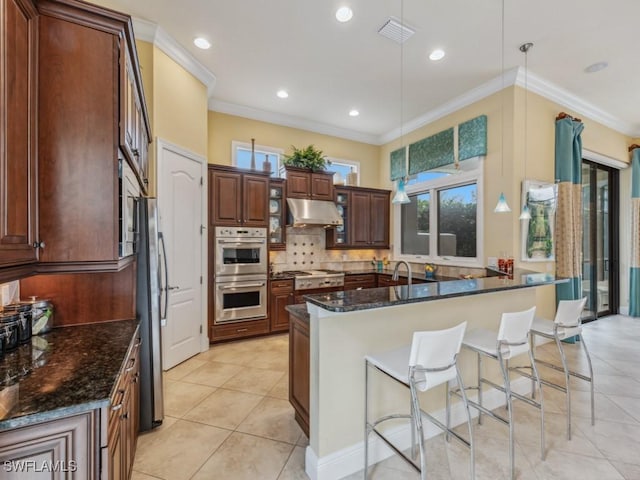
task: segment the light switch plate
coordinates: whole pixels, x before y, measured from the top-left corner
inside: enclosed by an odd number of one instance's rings
[[[497,257],[488,257],[487,267],[497,267],[498,263],[497,261]]]

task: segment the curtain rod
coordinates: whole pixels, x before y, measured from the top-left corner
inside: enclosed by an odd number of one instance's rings
[[[564,112],[560,112],[556,118],[556,120],[560,120],[565,118],[569,118],[574,121],[582,123],[582,121],[580,118],[574,117]]]

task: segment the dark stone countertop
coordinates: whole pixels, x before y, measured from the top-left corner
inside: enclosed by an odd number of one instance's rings
[[[456,280],[415,284],[410,287],[406,286],[386,287],[321,294],[305,295],[304,299],[310,303],[332,312],[347,312],[364,310],[418,302],[422,302],[454,297],[465,296],[546,285],[550,285],[567,281],[567,279],[557,278],[552,274],[532,272],[517,269],[511,279],[505,276],[499,276],[462,280]]]
[[[385,269],[381,271],[371,268],[366,269],[349,269],[342,271],[346,275],[373,274],[378,274],[393,275],[393,269]],[[441,281],[456,280],[456,277],[448,277],[440,275],[436,275],[432,277],[427,278],[423,272],[412,272],[412,278],[430,281]],[[283,280],[294,279],[294,275],[287,272],[282,272],[269,275],[271,280]],[[402,277],[407,277],[407,273],[406,270],[401,270],[398,275]]]
[[[46,334],[32,337],[32,343],[20,346],[17,350],[6,353],[0,361],[0,431],[62,417],[107,406],[117,377],[138,324],[136,319],[56,328]]]
[[[284,308],[291,314],[302,321],[309,322],[310,316],[307,310],[306,302],[305,304],[299,304],[289,305]]]

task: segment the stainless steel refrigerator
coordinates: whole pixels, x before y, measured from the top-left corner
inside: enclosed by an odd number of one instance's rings
[[[136,243],[137,251],[137,279],[136,310],[140,325],[142,343],[140,347],[140,431],[147,431],[161,424],[164,416],[162,374],[161,325],[166,314],[166,305],[160,305],[164,299],[162,294],[167,277],[166,260],[162,235],[158,227],[158,219],[157,198],[141,198],[138,204],[138,238]]]

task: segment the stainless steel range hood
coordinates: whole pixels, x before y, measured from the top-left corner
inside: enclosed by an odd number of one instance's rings
[[[288,198],[287,201],[293,220],[293,227],[310,226],[322,226],[327,227],[343,225],[343,220],[337,209],[336,205],[332,202],[326,201],[302,199]]]

